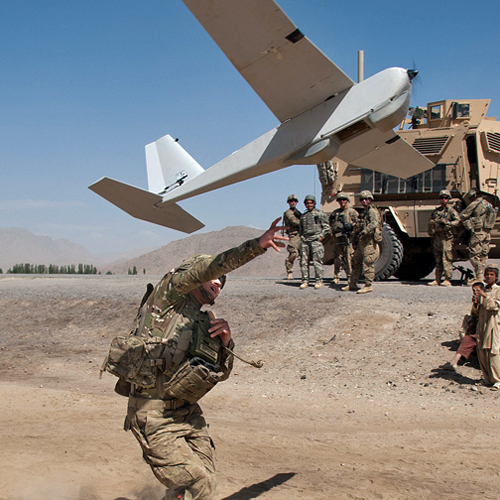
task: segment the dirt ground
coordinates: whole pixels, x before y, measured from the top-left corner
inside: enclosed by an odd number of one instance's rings
[[[216,446],[220,500],[393,499],[499,499],[500,486],[498,439],[500,427],[500,394],[474,384],[481,376],[475,362],[463,364],[456,375],[438,368],[453,356],[462,316],[470,310],[470,292],[467,287],[435,288],[422,283],[376,282],[373,293],[361,296],[329,287],[299,291],[299,283],[268,279],[230,279],[213,310],[230,321],[238,353],[247,358],[266,361],[261,371],[237,361],[232,376],[204,398],[202,404]],[[0,436],[0,500],[160,500],[163,491],[141,456],[140,448],[131,434],[121,430],[127,401],[113,392],[115,379],[106,373],[100,381],[99,368],[111,337],[127,331],[149,278],[136,276],[64,277],[1,277],[0,282]]]

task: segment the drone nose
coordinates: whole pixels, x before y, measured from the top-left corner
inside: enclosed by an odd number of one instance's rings
[[[418,70],[414,69],[408,69],[407,72],[408,76],[411,82],[417,75],[418,73]]]

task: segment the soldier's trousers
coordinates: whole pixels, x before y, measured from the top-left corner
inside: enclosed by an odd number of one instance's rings
[[[300,243],[301,243],[299,234],[295,234],[293,235],[289,235],[289,239],[287,247],[287,250],[289,254],[285,261],[286,273],[293,273],[293,268],[294,262],[299,255]]]
[[[216,487],[214,458],[214,446],[209,434],[199,405],[195,404],[173,411],[167,411],[146,409],[137,411],[129,407],[126,423],[127,429],[127,422],[143,451],[143,458],[150,466],[157,479],[171,491],[178,492],[188,491],[193,500],[214,500],[216,492]]]
[[[335,243],[333,248],[334,268],[334,277],[340,277],[340,272],[343,266],[345,271],[347,279],[349,279],[352,271],[352,257],[353,251],[351,245],[339,245]]]
[[[377,248],[372,236],[368,241],[360,241],[357,246],[352,257],[352,272],[349,284],[352,287],[356,286],[361,276],[361,272],[363,272],[365,279],[365,286],[371,286],[375,277],[375,268],[374,264],[378,256]]]
[[[469,258],[475,274],[475,278],[482,280],[485,266],[487,261],[489,250],[489,246],[491,239],[491,235],[489,232],[481,231],[476,232],[472,231],[468,246]]]
[[[309,261],[312,260],[315,271],[316,282],[322,282],[324,273],[323,265],[324,249],[323,244],[319,241],[308,242],[301,239],[300,255],[301,261],[301,268],[302,282],[305,282],[309,281]]]
[[[435,233],[433,240],[433,248],[436,265],[435,272],[436,279],[439,280],[444,275],[445,279],[449,280],[452,278],[453,268],[453,257],[452,250],[453,236],[442,233]]]

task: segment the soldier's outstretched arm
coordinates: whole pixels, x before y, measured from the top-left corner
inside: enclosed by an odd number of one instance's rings
[[[284,227],[277,225],[281,218],[281,216],[273,222],[271,226],[261,237],[246,241],[239,246],[218,254],[211,259],[203,259],[187,269],[174,273],[170,281],[171,284],[167,293],[178,294],[187,294],[192,290],[209,281],[216,279],[225,274],[242,266],[258,256],[263,254],[267,248],[271,247],[280,252],[278,245],[285,246],[280,241],[287,241],[288,237],[275,234]]]

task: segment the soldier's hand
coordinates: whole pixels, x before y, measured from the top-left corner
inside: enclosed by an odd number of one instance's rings
[[[290,229],[286,226],[277,226],[278,222],[281,220],[281,216],[272,223],[270,228],[259,238],[259,242],[260,246],[264,249],[273,248],[280,253],[280,249],[277,247],[283,247],[286,245],[282,242],[290,239],[284,236],[278,235],[278,231],[288,229]]]
[[[208,331],[211,338],[218,336],[220,337],[223,346],[226,347],[228,346],[231,338],[231,333],[229,325],[227,321],[221,318],[216,318],[212,311],[208,311],[208,315],[210,319],[211,327]]]

